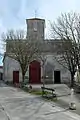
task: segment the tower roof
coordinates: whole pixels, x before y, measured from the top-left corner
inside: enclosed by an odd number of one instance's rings
[[[28,20],[41,20],[45,21],[45,19],[37,18],[31,18],[29,19],[25,19]]]

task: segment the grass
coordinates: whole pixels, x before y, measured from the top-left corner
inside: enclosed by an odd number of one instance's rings
[[[41,90],[33,89],[30,90],[28,87],[22,87],[22,91],[23,89],[24,91],[34,95],[42,96],[42,91]],[[57,97],[52,97],[54,98],[51,97],[44,97],[45,100],[49,100],[55,102],[57,101]],[[50,92],[46,91],[45,90],[45,95],[47,96],[51,94]]]
[[[29,93],[37,95],[42,95],[42,91],[36,90],[31,90],[31,92]]]
[[[42,91],[38,90],[33,90],[29,92],[32,94],[42,96]],[[57,97],[52,97],[54,98],[50,97],[44,97],[46,100],[55,101],[53,102],[57,101]],[[52,93],[45,91],[46,95],[46,96]]]

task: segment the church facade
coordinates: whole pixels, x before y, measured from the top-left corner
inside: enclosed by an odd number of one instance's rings
[[[56,59],[54,59],[54,55],[58,55],[55,53],[57,53],[57,49],[60,48],[60,43],[61,45],[60,41],[56,40],[47,40],[45,38],[44,32],[45,34],[45,21],[44,19],[34,18],[30,18],[32,19],[28,19],[26,20],[27,26],[27,38],[30,39],[34,40],[36,39],[40,41],[44,41],[45,45],[43,45],[43,49],[44,48],[42,52],[43,52],[45,59],[46,57],[44,68],[44,70],[42,64],[43,64],[41,60],[40,59],[38,60],[33,60],[29,65],[27,73],[26,71],[25,79],[27,78],[29,83],[34,84],[41,84],[43,81],[43,76],[45,81],[45,83],[56,83],[54,84],[65,83],[70,82],[70,72],[56,61]],[[7,56],[7,52],[6,50],[3,62],[3,77],[4,81],[9,81],[14,83],[18,83],[22,81],[22,75],[20,66],[18,62]],[[47,41],[49,41],[49,44],[52,46],[47,45],[48,46],[44,47],[46,45]],[[50,50],[51,48],[52,47],[53,51]],[[43,74],[44,72],[44,76]]]

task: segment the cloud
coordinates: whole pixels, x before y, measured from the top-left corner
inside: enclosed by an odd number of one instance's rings
[[[20,28],[24,28],[25,29],[26,24],[25,20],[26,18],[35,17],[35,10],[37,10],[37,17],[41,17],[45,19],[46,19],[46,20],[48,24],[48,20],[53,20],[61,13],[59,12],[66,11],[72,9],[76,8],[75,7],[75,0],[55,0],[57,1],[51,0],[33,0],[35,1],[31,0],[0,0],[0,16],[2,20],[3,25],[1,26],[5,26],[6,30],[7,29],[13,28],[16,29],[20,27]]]
[[[40,17],[44,18],[46,21],[46,35],[49,39],[50,35],[50,31],[49,33],[50,28],[49,21],[53,21],[59,16],[61,16],[59,15],[63,12],[68,12],[72,10],[75,10],[75,1],[77,0],[38,0],[39,4],[38,2],[39,6],[39,10],[38,8],[39,13],[38,11]]]
[[[27,29],[26,24],[26,19],[29,18],[35,17],[35,10],[37,10],[37,14],[36,17],[39,17],[45,19],[46,25],[45,34],[47,39],[47,36],[49,39],[49,34],[50,34],[49,30],[50,30],[49,20],[52,21],[53,21],[59,16],[61,12],[67,12],[72,10],[75,11],[79,12],[80,10],[80,1],[78,0],[0,0],[0,36],[3,31],[5,32],[9,29],[13,28],[14,29],[20,29],[18,28],[26,30]]]
[[[27,30],[26,29],[26,20],[24,19],[28,18],[35,17],[35,10],[37,10],[37,17],[40,17],[45,19],[46,21],[46,36],[48,36],[48,33],[50,28],[49,24],[49,20],[52,21],[56,19],[60,14],[61,12],[65,12],[73,10],[79,11],[79,7],[78,2],[79,4],[79,0],[0,0],[0,26],[1,30],[0,28],[0,33],[5,30],[13,28],[14,29],[19,29],[19,28]],[[78,6],[78,8],[76,7]]]

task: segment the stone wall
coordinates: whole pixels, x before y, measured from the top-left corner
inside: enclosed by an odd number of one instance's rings
[[[47,55],[47,59],[45,65],[45,75],[47,78],[48,79],[49,78],[51,83],[51,80],[54,84],[54,71],[60,71],[61,82],[64,83],[70,82],[70,71],[69,73],[68,69],[65,68],[56,61],[56,59],[54,59],[53,55]]]
[[[3,77],[5,81],[13,81],[13,71],[19,71],[19,81],[22,81],[22,76],[20,67],[18,62],[17,61],[12,59],[8,57],[5,57],[3,64],[3,73],[4,71]]]

